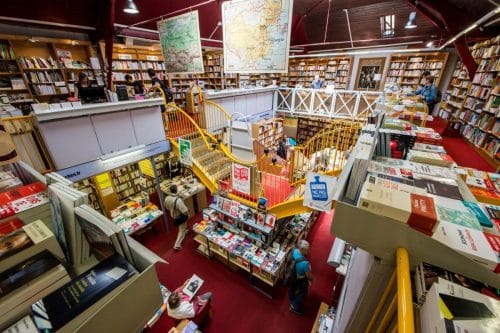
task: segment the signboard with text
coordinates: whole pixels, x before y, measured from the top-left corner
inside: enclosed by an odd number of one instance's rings
[[[333,196],[335,191],[335,187],[337,179],[336,177],[319,174],[311,172],[308,172],[306,176],[306,187],[303,200],[303,205],[307,207],[322,211],[330,211],[332,207]]]
[[[251,183],[250,174],[250,168],[236,163],[232,163],[232,188],[237,191],[242,192],[240,193],[250,194]]]

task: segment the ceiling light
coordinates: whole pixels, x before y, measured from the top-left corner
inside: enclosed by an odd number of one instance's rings
[[[416,22],[416,12],[414,11],[409,14],[409,18],[408,21],[405,26],[406,29],[412,29],[417,27]]]
[[[433,41],[429,41],[426,45],[426,47],[431,48],[434,46],[434,42]]]
[[[134,0],[127,0],[127,6],[122,10],[126,13],[131,14],[135,14],[139,13],[139,11],[135,3],[134,4]]]

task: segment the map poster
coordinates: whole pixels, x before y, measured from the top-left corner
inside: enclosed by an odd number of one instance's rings
[[[166,72],[172,74],[189,74],[204,73],[204,71],[200,35],[198,11],[193,11],[178,16],[159,21],[157,23]]]
[[[191,142],[188,140],[183,139],[179,138],[178,140],[179,146],[180,158],[180,162],[185,165],[192,166],[193,166],[192,155]]]
[[[332,176],[324,175],[311,172],[308,172],[306,176],[306,188],[304,194],[303,201],[303,205],[310,208],[321,211],[330,211],[332,207],[333,196],[335,192],[335,187],[337,178]]]
[[[286,73],[288,69],[288,61],[290,42],[292,15],[293,0],[235,0],[222,3],[224,69],[225,73]]]
[[[242,192],[240,193],[250,194],[250,168],[236,163],[232,163],[232,188],[237,191]]]

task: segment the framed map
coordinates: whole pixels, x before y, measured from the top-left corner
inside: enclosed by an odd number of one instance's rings
[[[288,60],[291,30],[293,0],[235,0],[222,3],[224,62],[224,72],[229,73],[286,73],[288,69]]]
[[[174,74],[186,74],[203,73],[204,71],[201,44],[200,36],[198,11],[191,12],[157,22],[161,47],[163,55],[166,72]]]

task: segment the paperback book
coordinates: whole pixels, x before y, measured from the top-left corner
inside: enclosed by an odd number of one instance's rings
[[[92,270],[87,271],[47,296],[32,305],[32,311],[35,323],[38,329],[46,333],[55,332],[106,295],[137,273],[136,269],[120,255],[114,255],[97,264]]]

